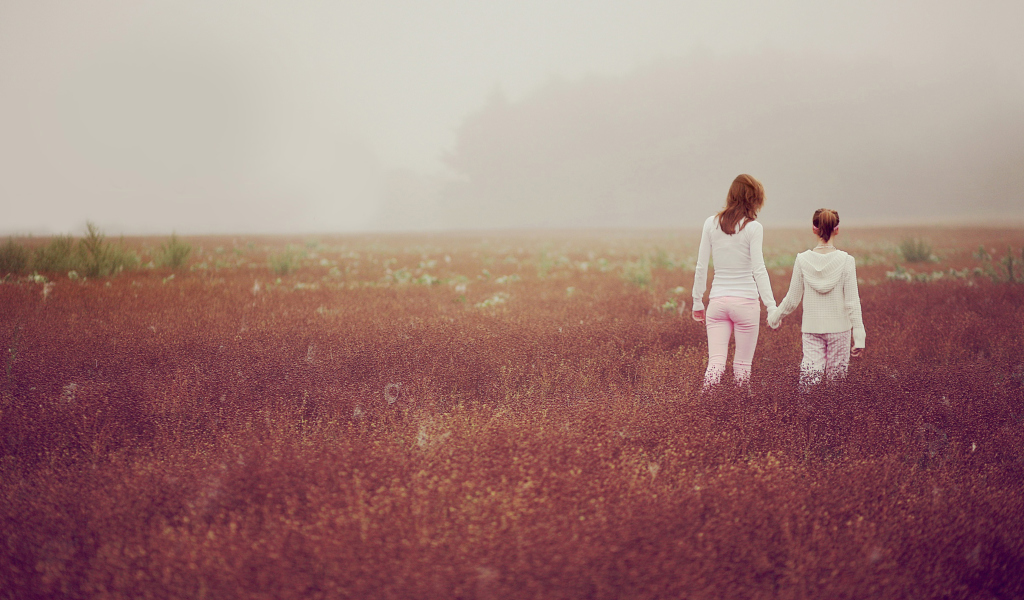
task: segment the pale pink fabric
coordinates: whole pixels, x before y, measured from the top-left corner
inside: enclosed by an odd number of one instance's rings
[[[806,389],[818,384],[822,381],[823,376],[829,380],[842,379],[846,376],[850,359],[851,349],[851,330],[833,333],[803,333],[802,337],[803,347],[803,357],[800,368],[800,383],[802,388]]]
[[[759,300],[729,296],[712,298],[709,302],[706,313],[706,326],[708,338],[709,359],[704,381],[704,388],[718,384],[724,372],[730,337],[735,333],[735,351],[733,363],[734,382],[738,385],[748,382],[751,374],[751,365],[756,346],[759,331],[760,305]]]

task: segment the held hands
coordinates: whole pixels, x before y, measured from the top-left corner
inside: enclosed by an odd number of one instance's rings
[[[768,309],[767,320],[768,325],[773,329],[778,329],[782,320],[781,310],[777,307]],[[851,358],[858,358],[862,356],[864,352],[864,348],[852,347],[850,354]],[[694,319],[702,321],[704,316],[702,310],[699,320],[695,310],[694,315]],[[854,342],[851,339],[851,346]]]

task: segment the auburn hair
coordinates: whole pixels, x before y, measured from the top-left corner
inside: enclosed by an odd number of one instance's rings
[[[834,234],[834,230],[839,226],[839,217],[838,212],[830,209],[820,208],[813,213],[812,224],[817,235],[827,243]]]
[[[730,235],[736,233],[738,223],[740,231],[751,221],[756,220],[757,215],[764,203],[764,189],[762,184],[752,176],[745,174],[741,174],[735,178],[730,187],[727,197],[725,207],[715,216],[722,231]]]

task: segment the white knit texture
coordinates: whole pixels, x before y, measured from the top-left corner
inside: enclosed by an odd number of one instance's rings
[[[865,347],[866,332],[863,324],[854,257],[842,251],[836,251],[824,256],[809,250],[797,255],[790,286],[787,294],[777,309],[768,313],[768,325],[774,329],[778,327],[782,318],[789,314],[803,301],[802,333],[835,333],[852,330],[855,349]]]
[[[704,310],[703,298],[707,285],[707,273],[709,258],[713,258],[714,276],[709,298],[724,297],[737,297],[757,300],[759,296],[769,310],[774,309],[776,304],[763,258],[763,227],[756,221],[750,221],[741,229],[730,235],[722,231],[716,217],[712,215],[704,223],[698,255],[693,290],[693,310]]]

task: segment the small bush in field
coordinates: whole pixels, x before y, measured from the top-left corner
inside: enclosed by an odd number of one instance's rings
[[[652,280],[651,265],[648,259],[645,257],[637,261],[626,263],[622,276],[624,280],[638,287],[644,288],[650,285]]]
[[[15,241],[10,237],[7,242],[0,247],[0,273],[5,274],[10,273],[19,274],[23,272],[27,269],[29,260],[29,251]]]
[[[56,236],[46,245],[37,249],[33,258],[33,266],[35,270],[46,272],[61,272],[78,268],[77,257],[75,253],[75,242],[71,235]]]
[[[106,237],[96,225],[90,222],[87,225],[87,235],[79,241],[77,248],[77,257],[81,270],[88,277],[99,277],[111,275],[125,270],[129,270],[137,267],[139,263],[139,257],[134,252],[126,248],[120,243],[116,245],[106,242]]]
[[[297,269],[297,260],[295,254],[289,250],[270,255],[268,262],[271,269],[276,275],[287,275]]]
[[[1024,275],[1018,277],[1015,272],[1020,269],[1020,265],[1024,263],[1024,249],[1021,250],[1021,260],[1015,260],[1012,248],[1007,248],[1007,251],[1001,262],[1005,270],[1006,276],[1006,280],[1011,283],[1015,282],[1024,281]]]
[[[655,267],[670,270],[675,268],[680,265],[668,252],[661,248],[657,248],[653,256],[652,260]]]
[[[157,256],[156,265],[173,269],[179,269],[184,267],[192,251],[192,246],[186,242],[182,241],[173,233],[169,240],[160,246]]]
[[[913,239],[906,239],[901,242],[899,246],[899,250],[902,257],[908,262],[924,262],[937,260],[932,251],[932,246],[922,239],[915,238]]]

